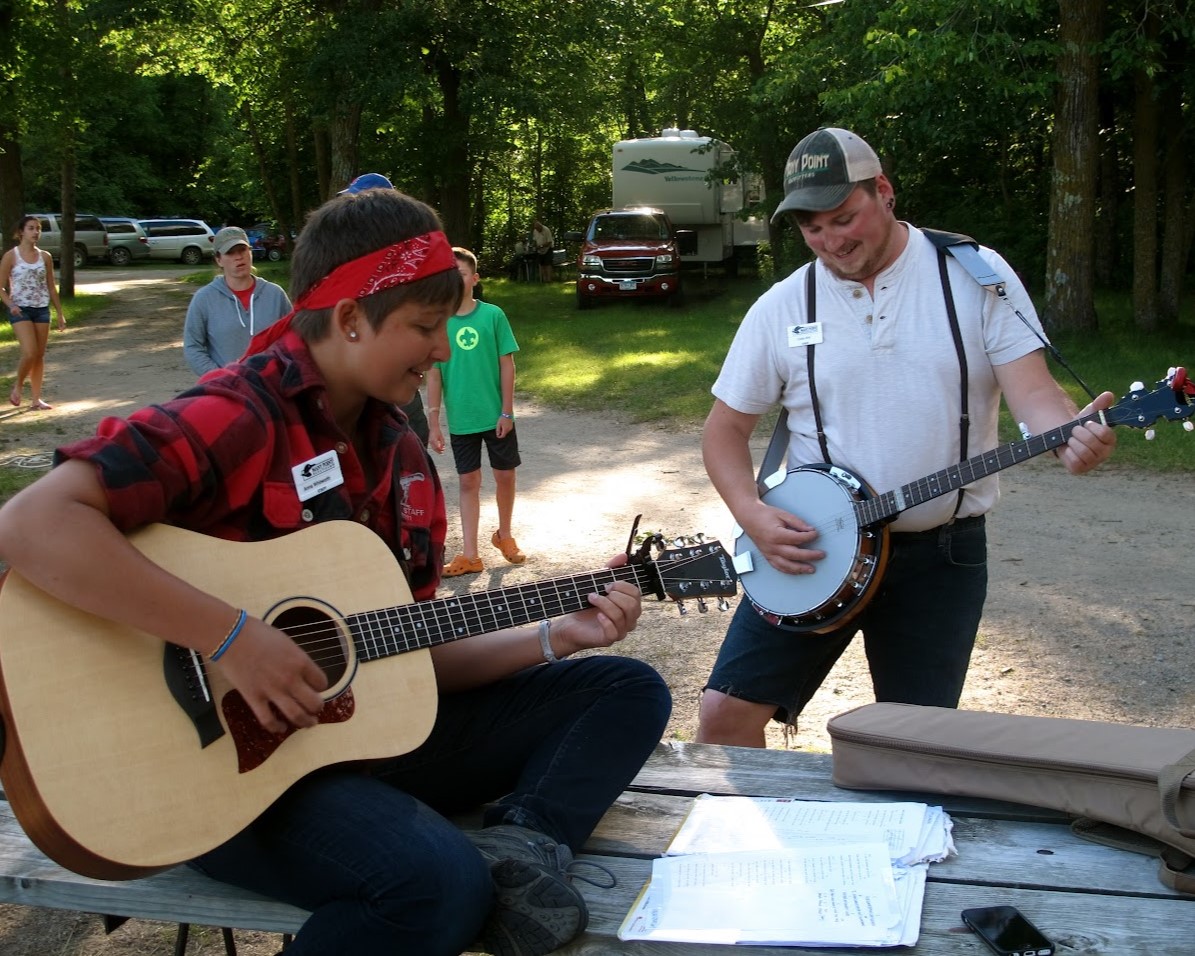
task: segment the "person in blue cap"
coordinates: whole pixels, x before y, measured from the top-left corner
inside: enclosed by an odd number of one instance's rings
[[[429,427],[421,392],[417,390],[412,401],[400,407],[407,417],[409,425],[426,447],[429,440]],[[379,173],[364,173],[355,178],[337,195],[354,194],[370,189],[395,189],[391,181],[385,176]]]
[[[377,188],[386,189],[394,189],[393,185],[387,177],[378,173],[365,173],[354,178],[345,189],[341,190],[338,194],[355,194],[364,190]]]

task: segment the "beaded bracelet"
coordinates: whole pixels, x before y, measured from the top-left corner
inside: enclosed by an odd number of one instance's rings
[[[550,632],[551,624],[550,620],[544,619],[539,624],[539,637],[542,651],[545,662],[550,663],[556,663],[560,661],[553,649],[550,642]]]
[[[241,631],[247,619],[247,613],[245,609],[240,609],[238,615],[237,620],[228,634],[214,652],[209,655],[208,662],[217,662],[227,651]]]

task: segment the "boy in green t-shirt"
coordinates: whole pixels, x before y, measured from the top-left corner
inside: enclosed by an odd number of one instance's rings
[[[450,577],[481,572],[484,566],[478,551],[481,475],[481,446],[485,443],[495,481],[499,525],[490,540],[509,562],[519,564],[526,560],[511,533],[511,521],[516,491],[515,470],[520,463],[513,411],[515,368],[513,353],[519,349],[505,313],[498,307],[472,297],[478,278],[476,257],[468,250],[454,246],[454,252],[466,291],[460,307],[447,323],[452,354],[449,360],[437,363],[427,374],[429,447],[442,455],[445,445],[439,414],[441,404],[449,410],[449,428],[455,465],[458,472],[463,551],[444,567],[443,576]]]

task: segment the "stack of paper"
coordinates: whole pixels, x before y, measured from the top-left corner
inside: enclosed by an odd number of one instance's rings
[[[703,795],[699,797],[662,859],[653,862],[652,877],[621,926],[619,939],[815,946],[912,946],[917,940],[928,863],[954,855],[950,818],[939,808],[913,803],[846,803]]]

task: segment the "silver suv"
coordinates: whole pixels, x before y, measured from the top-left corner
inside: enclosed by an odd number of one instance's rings
[[[86,265],[90,259],[106,260],[108,249],[108,234],[103,223],[95,215],[77,214],[75,221],[74,252],[74,264],[77,269]],[[32,213],[40,220],[42,230],[38,246],[51,254],[55,262],[59,262],[61,258],[61,213]]]
[[[133,261],[148,259],[150,254],[148,238],[139,221],[131,218],[123,217],[100,217],[109,234],[108,259],[113,265],[124,266]]]
[[[147,236],[151,259],[176,260],[188,265],[196,265],[214,256],[214,232],[204,221],[191,219],[148,219],[139,221]]]

